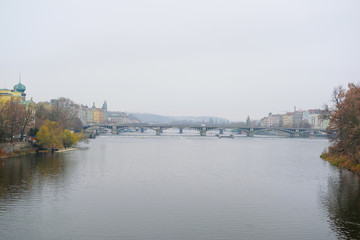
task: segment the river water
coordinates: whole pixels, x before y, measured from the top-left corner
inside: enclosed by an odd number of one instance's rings
[[[243,137],[232,139],[221,139],[214,137],[180,136],[135,136],[114,136],[100,137],[74,151],[52,154],[34,155],[0,161],[0,239],[52,240],[77,239],[97,240],[102,239],[170,240],[175,239],[277,239],[360,239],[360,178],[348,171],[334,167],[318,157],[329,142],[323,139],[311,139]]]

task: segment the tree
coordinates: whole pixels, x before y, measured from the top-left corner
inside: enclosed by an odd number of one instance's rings
[[[49,103],[50,102],[41,102],[36,105],[36,112],[35,117],[36,127],[39,128],[43,125],[44,121],[47,120],[54,121],[60,123],[64,129],[68,129],[73,130],[77,132],[81,132],[83,126],[81,121],[78,116],[78,111],[74,102],[69,99],[65,98],[60,98],[53,100]]]
[[[74,145],[78,142],[78,138],[77,135],[69,130],[65,129],[63,133],[62,141],[65,148],[70,147]]]
[[[51,106],[50,111],[49,120],[58,122],[62,125],[64,129],[68,129],[75,130],[75,128],[79,128],[79,121],[82,126],[81,122],[78,117],[78,112],[76,108],[76,104],[71,100],[66,98],[59,98],[51,101]]]
[[[321,121],[328,120],[330,119],[331,115],[331,111],[328,105],[326,104],[323,105],[323,110],[321,110],[321,114],[320,114],[319,118]]]
[[[88,139],[85,135],[84,137],[83,131],[76,133],[76,136],[78,140],[78,142],[83,142],[88,143]]]
[[[40,102],[35,105],[35,128],[40,129],[41,126],[43,125],[45,121],[50,119],[50,115],[51,107],[49,103],[45,102]]]
[[[4,123],[5,129],[4,127],[5,132],[5,136],[10,139],[11,143],[12,142],[15,135],[20,134],[23,123],[24,111],[24,106],[22,106],[20,102],[15,100],[10,100],[5,103],[3,108],[2,110],[4,118]]]
[[[327,130],[333,144],[329,149],[329,153],[341,155],[346,155],[358,164],[360,163],[360,90],[359,86],[352,83],[349,83],[347,91],[341,87],[334,88],[333,95],[334,108],[330,117],[330,121],[329,126]],[[337,133],[331,135],[331,133]],[[323,118],[325,115],[323,113]]]
[[[4,109],[4,105],[1,101],[0,104],[0,142],[4,142],[6,138],[5,127],[5,118]]]
[[[39,128],[38,130],[35,126],[35,128],[30,128],[28,134],[30,135],[28,136],[35,137],[37,133],[39,130]]]
[[[64,147],[62,142],[63,132],[61,125],[59,123],[47,120],[46,120],[43,125],[39,130],[36,135],[38,143],[40,146],[51,149],[60,149]]]
[[[78,132],[82,132],[83,130],[83,124],[81,120],[79,120],[81,119],[77,117],[72,121],[71,126],[73,131]]]
[[[23,137],[26,129],[29,125],[29,124],[35,120],[35,113],[34,104],[35,103],[31,102],[23,106],[22,114],[21,118],[20,127],[20,132],[21,140]]]

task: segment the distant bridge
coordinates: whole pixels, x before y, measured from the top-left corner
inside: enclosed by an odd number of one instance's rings
[[[130,123],[126,124],[93,124],[84,126],[85,131],[92,132],[97,131],[102,128],[110,129],[112,133],[116,134],[125,129],[135,129],[143,133],[146,129],[150,129],[154,130],[157,136],[160,136],[162,132],[166,129],[175,128],[179,128],[179,134],[182,134],[184,129],[191,129],[199,131],[201,136],[206,136],[206,132],[210,130],[219,130],[219,134],[223,134],[225,129],[241,132],[245,132],[249,137],[253,137],[256,133],[263,132],[280,132],[289,134],[290,137],[299,137],[303,134],[310,134],[317,135],[321,134],[325,136],[326,132],[324,129],[294,128],[270,127],[246,127],[234,124],[208,124],[164,124],[142,123]]]

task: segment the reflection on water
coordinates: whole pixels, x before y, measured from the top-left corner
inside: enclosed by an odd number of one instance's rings
[[[322,201],[329,214],[329,220],[332,228],[338,235],[342,239],[360,239],[360,187],[359,176],[356,175],[349,171],[340,169],[341,170],[335,169],[336,173],[328,178],[328,191],[322,195]]]
[[[13,158],[6,160],[0,160],[0,211],[4,211],[6,206],[13,205],[17,200],[26,198],[26,195],[41,189],[43,187],[49,185],[59,185],[64,184],[64,177],[66,165],[63,154],[44,153],[44,154],[24,156],[17,158]]]

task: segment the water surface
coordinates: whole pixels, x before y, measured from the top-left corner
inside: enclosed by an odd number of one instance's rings
[[[30,156],[0,161],[0,239],[174,239],[355,239],[360,237],[360,188],[358,176],[332,166],[318,157],[328,144],[327,140],[316,139],[264,138],[250,138],[220,139],[213,137],[179,136],[109,137],[99,137],[77,151]]]

